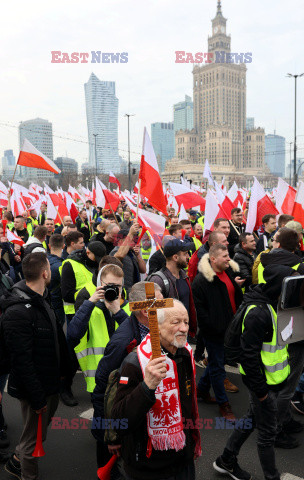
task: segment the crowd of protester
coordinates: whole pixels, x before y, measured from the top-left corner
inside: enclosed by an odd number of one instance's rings
[[[291,215],[264,214],[260,231],[246,232],[246,217],[242,208],[232,208],[230,219],[217,218],[211,231],[204,231],[204,213],[189,209],[187,219],[180,220],[175,208],[168,208],[165,233],[153,254],[153,240],[147,232],[141,236],[141,226],[123,200],[115,212],[95,207],[88,201],[80,210],[76,222],[66,215],[58,225],[48,217],[46,205],[42,204],[40,212],[29,210],[14,218],[11,212],[4,209],[0,226],[0,460],[9,474],[23,480],[38,480],[38,461],[32,454],[36,444],[38,415],[42,415],[42,436],[45,441],[48,426],[60,400],[71,409],[79,404],[72,387],[78,368],[83,372],[87,393],[93,405],[92,435],[96,441],[97,467],[105,466],[114,453],[120,457],[112,472],[112,479],[195,480],[195,459],[201,454],[198,403],[214,405],[215,414],[232,423],[237,421],[229,393],[237,394],[239,390],[227,376],[225,365],[240,368],[244,386],[249,391],[250,403],[245,419],[251,427],[237,426],[213,465],[215,470],[236,480],[250,480],[252,476],[239,466],[238,459],[241,447],[255,427],[258,431],[257,449],[265,480],[280,479],[275,460],[275,448],[295,448],[300,445],[295,436],[304,426],[292,413],[304,414],[304,342],[297,342],[278,348],[276,311],[284,277],[304,274],[303,228]],[[162,357],[152,360],[147,309],[130,312],[129,302],[140,302],[146,300],[145,281],[153,282],[156,299],[174,298],[172,307],[157,310]],[[12,456],[8,453],[9,441],[6,425],[10,420],[2,406],[2,397],[7,394],[19,399],[24,429]],[[240,365],[226,356],[224,339],[228,328],[242,308],[242,323]],[[106,423],[109,397],[112,403],[110,419],[127,420],[127,427],[110,429]],[[5,229],[13,231],[23,242],[9,242]],[[143,203],[142,208],[153,211],[149,205]]]

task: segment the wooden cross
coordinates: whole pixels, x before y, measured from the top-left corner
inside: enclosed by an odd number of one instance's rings
[[[173,307],[173,298],[156,300],[155,297],[155,291],[153,282],[146,282],[145,285],[146,295],[147,299],[143,301],[131,302],[130,301],[129,306],[131,311],[147,310],[148,314],[149,325],[151,341],[152,353],[152,359],[160,357],[162,355],[161,350],[159,334],[157,314],[157,309],[168,308]]]

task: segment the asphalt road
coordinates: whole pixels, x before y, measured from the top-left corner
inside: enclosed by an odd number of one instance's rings
[[[84,420],[79,429],[49,429],[47,440],[44,445],[46,455],[40,461],[41,480],[96,480],[95,442]],[[221,454],[231,430],[213,428],[201,430],[203,455],[197,462],[197,480],[207,480],[225,478],[229,478],[214,471],[212,464],[216,457]],[[296,435],[302,444],[297,449],[291,450],[276,449],[277,464],[281,473],[288,472],[291,476],[285,476],[284,480],[304,477],[304,432]],[[91,415],[88,411],[91,407],[90,399],[85,390],[85,383],[81,373],[76,375],[73,391],[79,402],[78,407],[70,408],[60,403],[55,416],[70,420],[74,418],[78,419],[82,416]],[[5,415],[8,426],[8,434],[11,441],[12,450],[17,442],[21,431],[21,417],[18,401],[5,394],[3,402]],[[263,474],[259,463],[256,446],[256,433],[254,432],[244,446],[239,457],[240,466],[250,472],[255,480],[263,480]],[[236,394],[228,394],[235,415],[239,418],[246,412],[248,404],[248,396],[246,388],[242,383],[240,375],[229,373],[228,378],[240,388],[240,392]],[[219,416],[218,407],[199,403],[199,417],[213,419],[213,425],[217,424],[215,418]],[[5,480],[11,478],[3,469],[1,464],[0,469],[0,479]],[[304,422],[304,417],[296,413],[295,418]],[[198,377],[203,370],[198,368]]]

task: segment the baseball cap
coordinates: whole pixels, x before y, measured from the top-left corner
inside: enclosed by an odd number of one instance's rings
[[[193,242],[186,242],[182,240],[175,238],[172,240],[168,241],[164,247],[163,252],[164,250],[164,256],[167,258],[172,256],[177,253],[181,251],[188,251],[193,249],[194,250],[195,249],[194,244]]]
[[[197,215],[198,212],[195,210],[190,210],[189,214],[195,216],[193,215]]]

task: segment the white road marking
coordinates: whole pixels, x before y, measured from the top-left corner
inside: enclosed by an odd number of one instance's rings
[[[281,475],[281,480],[304,480],[302,477],[295,476],[291,474],[287,473],[285,473]]]
[[[92,421],[94,410],[95,409],[91,408],[87,410],[82,412],[79,416],[82,418],[88,419],[88,420]]]

